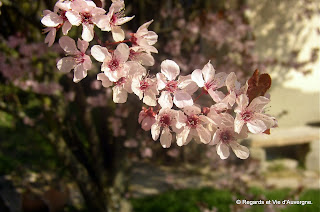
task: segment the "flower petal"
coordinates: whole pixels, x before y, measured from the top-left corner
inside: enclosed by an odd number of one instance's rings
[[[94,45],[91,49],[91,54],[96,60],[100,62],[104,62],[104,61],[106,58],[106,56],[108,60],[109,59],[111,58],[111,55],[106,47],[103,47],[98,45]]]
[[[197,69],[193,71],[191,75],[191,79],[199,86],[197,87],[203,87],[205,82],[204,82],[202,74],[202,70],[198,69]]]
[[[56,27],[60,24],[63,23],[63,19],[57,14],[53,12],[50,13],[46,15],[41,19],[41,23],[46,26],[49,27]]]
[[[204,69],[203,67],[202,72],[204,79],[205,82],[211,82],[214,78],[215,74],[215,70],[212,65],[210,61],[204,66]]]
[[[197,115],[201,113],[201,109],[199,107],[192,105],[193,106],[188,106],[184,108],[183,109],[184,113],[188,115],[188,116]]]
[[[243,94],[239,96],[236,101],[238,106],[237,107],[236,109],[235,107],[235,112],[239,113],[245,110],[249,103],[249,99],[246,94]]]
[[[159,97],[158,102],[162,108],[172,108],[173,104],[172,98],[170,93],[167,91],[162,91],[161,94],[160,99]]]
[[[76,84],[77,83],[87,76],[87,71],[83,66],[82,64],[78,65],[74,68],[74,76],[73,80]]]
[[[249,156],[249,149],[246,147],[241,145],[237,142],[235,141],[233,141],[229,143],[230,146],[237,157],[241,159],[247,159]]]
[[[155,118],[152,118],[148,116],[146,117],[142,120],[141,127],[143,130],[148,131],[152,128],[151,127],[155,122]]]
[[[214,133],[212,140],[209,144],[210,145],[217,145],[219,143],[220,139],[220,132],[222,131],[218,130]]]
[[[268,129],[268,128],[265,123],[262,120],[256,119],[252,120],[251,119],[248,123],[247,121],[247,126],[249,131],[255,134],[258,134],[263,132]]]
[[[161,73],[162,73],[166,76],[169,81],[170,79],[170,81],[175,79],[180,73],[180,69],[179,67],[174,61],[170,60],[164,60],[161,64]]]
[[[196,129],[197,132],[201,142],[205,144],[208,144],[211,140],[211,135],[208,129],[205,128],[201,125],[199,125]]]
[[[103,73],[99,73],[97,76],[97,80],[101,80],[102,82],[102,86],[107,88],[108,87],[109,87],[113,85],[113,82],[110,81],[107,76]]]
[[[123,43],[119,44],[114,52],[114,56],[118,59],[120,63],[126,62],[128,59],[130,51],[128,45],[127,45]]]
[[[230,153],[229,151],[229,147],[225,144],[221,142],[216,145],[217,154],[219,155],[221,159],[225,159],[229,157]]]
[[[115,86],[111,89],[113,89],[113,101],[116,103],[125,103],[127,100],[128,93],[124,90],[122,86]]]
[[[234,123],[234,128],[235,132],[239,134],[240,133],[243,126],[245,122],[242,119],[240,114],[236,114],[236,117]]]
[[[174,93],[174,97],[173,101],[176,106],[180,108],[183,108],[187,106],[192,106],[193,104],[193,100],[191,96],[187,92],[183,90],[179,90]]]
[[[57,62],[57,68],[61,71],[66,73],[69,72],[75,67],[76,63],[73,57],[65,57],[61,59]]]
[[[63,35],[67,35],[69,31],[72,27],[72,25],[69,21],[65,21],[62,27],[62,29]]]
[[[270,98],[269,100],[268,98],[261,96],[254,98],[250,104],[247,109],[250,111],[255,112],[261,112],[266,105],[270,102]]]
[[[79,53],[79,51],[76,46],[75,41],[71,38],[67,36],[62,36],[59,40],[59,44],[61,47],[67,54],[74,55]]]
[[[85,53],[85,52],[87,49],[89,45],[89,43],[87,41],[83,40],[82,40],[78,38],[77,45],[78,49],[83,53]]]
[[[115,24],[115,25],[119,25],[118,26],[130,21],[131,20],[136,16],[131,16],[133,17],[128,17],[118,18]]]
[[[82,39],[89,42],[93,39],[94,35],[94,25],[92,24],[82,24],[83,28],[82,33]]]
[[[161,90],[165,88],[166,86],[167,81],[165,75],[161,73],[157,73],[156,75],[157,81],[157,86],[158,90]]]
[[[51,46],[52,46],[55,40],[56,34],[56,28],[51,28],[48,33],[45,39],[45,43],[48,43],[49,48]]]
[[[169,127],[165,127],[162,131],[160,138],[160,142],[163,148],[169,148],[171,146],[172,136],[171,132],[170,131]]]
[[[78,12],[69,10],[70,11],[65,12],[67,13],[65,14],[68,19],[68,20],[72,25],[79,26],[81,23],[81,17]]]
[[[223,92],[215,90],[215,91],[211,89],[209,89],[208,92],[211,97],[216,103],[220,102],[225,98],[225,94]]]
[[[159,138],[160,132],[160,125],[158,123],[154,123],[151,127],[152,140],[153,139],[155,141]]]
[[[147,105],[152,106],[156,106],[157,104],[156,100],[156,96],[153,92],[147,91],[144,94],[143,103],[145,103]]]
[[[178,146],[182,146],[187,143],[187,139],[190,131],[190,128],[188,127],[184,127],[183,131],[179,133],[176,136],[176,140],[178,141],[176,141]]]
[[[120,26],[112,26],[111,30],[114,41],[117,42],[123,41],[125,37],[124,31],[122,30]]]

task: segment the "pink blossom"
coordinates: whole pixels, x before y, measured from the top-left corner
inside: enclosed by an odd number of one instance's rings
[[[123,1],[116,1],[114,2],[113,2],[109,9],[108,13],[104,19],[100,21],[102,28],[100,28],[104,31],[111,31],[112,33],[113,38],[116,42],[121,41],[123,41],[125,37],[125,34],[121,27],[119,26],[133,19],[134,17],[135,16],[129,17],[124,17],[124,12],[123,14],[124,6],[125,6]]]
[[[43,30],[45,32],[43,33],[48,33],[45,39],[45,43],[48,43],[49,48],[51,46],[52,46],[55,40],[56,34],[56,28],[54,27],[48,27]]]
[[[176,111],[168,108],[162,108],[156,116],[155,120],[156,120],[154,124],[151,127],[151,132],[153,140],[156,141],[159,137],[160,135],[160,142],[163,148],[168,148],[171,146],[172,136],[169,126],[173,127],[176,123]]]
[[[237,78],[234,72],[232,72],[227,76],[226,81],[226,86],[228,91],[228,95],[221,101],[223,102],[230,105],[231,107],[235,104],[236,100],[236,98],[242,94],[246,94],[248,88],[248,84],[246,83],[242,88],[240,82],[237,81]]]
[[[249,154],[249,150],[247,147],[240,145],[237,141],[237,139],[242,139],[247,137],[247,129],[243,128],[242,132],[239,134],[234,131],[234,119],[230,114],[226,113],[224,113],[221,117],[221,124],[220,122],[219,127],[216,131],[211,142],[210,141],[209,145],[216,145],[216,148],[217,152],[221,159],[225,159],[229,157],[230,153],[229,151],[229,147],[232,147],[231,148],[238,158],[243,159],[244,159],[248,158]]]
[[[104,20],[108,17],[105,15],[106,11],[104,9],[97,7],[93,1],[74,0],[70,5],[71,10],[68,10],[65,14],[69,21],[72,25],[79,26],[81,23],[83,28],[82,35],[82,39],[89,42],[93,39],[94,33],[94,25],[95,25],[101,29],[104,27]]]
[[[70,70],[74,69],[74,76],[73,80],[74,82],[78,82],[87,76],[87,70],[91,69],[92,62],[89,56],[85,54],[89,44],[88,42],[78,39],[77,46],[76,48],[76,45],[74,40],[67,36],[64,36],[59,39],[59,43],[61,47],[69,56],[63,58],[58,61],[57,66],[58,69],[63,72],[70,72]],[[79,50],[77,49],[78,46]]]
[[[157,102],[155,101],[157,100],[155,96],[159,94],[159,91],[157,89],[157,83],[155,78],[149,78],[144,75],[136,75],[133,77],[132,84],[132,90],[139,98],[141,101],[143,98],[143,103],[144,103],[150,106],[156,106]]]
[[[150,21],[145,23],[139,27],[136,33],[132,33],[131,36],[130,40],[134,49],[138,48],[142,48],[145,51],[149,53],[151,52],[156,53],[158,53],[158,51],[153,45],[157,42],[158,36],[155,32],[151,31],[148,31],[148,29],[149,25],[154,21],[152,20]]]
[[[140,48],[135,48],[131,47],[130,50],[129,59],[136,62],[140,63],[141,65],[148,66],[153,66],[155,62],[153,57],[150,53],[144,52],[144,49]]]
[[[236,116],[234,124],[235,132],[240,133],[241,129],[242,129],[243,125],[247,125],[249,131],[255,134],[261,133],[268,129],[275,126],[275,118],[272,117],[263,113],[264,107],[271,101],[267,98],[262,96],[256,97],[249,105],[249,98],[244,94],[243,94],[238,97],[236,101],[238,106],[235,110],[236,114]]]
[[[111,82],[107,76],[103,73],[99,73],[97,76],[97,79],[102,81],[103,88],[104,87],[109,87],[113,85],[114,85],[112,89],[113,91],[113,101],[116,103],[123,103],[127,101],[127,99],[128,93],[132,93],[133,92],[131,88],[132,80],[134,74],[142,75],[146,73],[146,72],[145,68],[138,63],[134,62],[127,62],[127,64],[130,68],[130,70],[126,77],[121,77],[118,81],[114,82]]]
[[[174,102],[177,107],[181,108],[193,105],[193,100],[191,96],[197,89],[196,84],[192,81],[190,76],[180,76],[178,80],[175,80],[180,73],[180,69],[178,65],[174,61],[170,60],[166,60],[161,63],[161,73],[157,73],[158,85],[158,89],[163,90],[160,97],[158,101],[162,108],[172,108]],[[173,96],[173,102],[172,99],[172,94]]]
[[[91,49],[91,53],[94,58],[98,61],[103,63],[101,67],[101,71],[103,71],[110,81],[115,82],[117,82],[120,78],[125,77],[126,77],[130,67],[126,62],[128,60],[129,54],[129,48],[126,44],[122,43],[117,46],[117,47],[115,51],[111,54],[108,50],[107,48],[99,46],[100,45],[94,45]]]
[[[207,128],[206,125],[214,123],[211,119],[204,115],[201,115],[201,110],[199,107],[195,106],[187,106],[183,108],[183,113],[182,111],[178,111],[177,120],[175,127],[178,129],[182,129],[183,130],[178,130],[177,135],[176,137],[178,146],[186,145],[192,138],[192,137],[199,138],[200,142],[207,144],[211,141],[211,136],[212,136],[210,132]]]
[[[226,73],[222,72],[215,74],[215,70],[212,65],[209,61],[203,68],[202,70],[198,69],[194,70],[191,75],[192,80],[197,83],[198,87],[204,87],[205,91],[208,92],[212,99],[216,102],[220,102],[225,96],[222,91],[217,91],[217,90],[225,85],[225,81],[227,76]]]
[[[151,127],[155,122],[156,121],[155,118],[156,113],[153,111],[153,107],[149,107],[148,109],[144,107],[143,107],[139,114],[139,117],[138,121],[141,126],[143,130],[148,131],[152,128]]]
[[[45,39],[45,43],[48,43],[48,46],[52,46],[54,42],[56,34],[57,29],[61,28],[62,26],[62,31],[64,35],[67,35],[72,26],[70,22],[68,20],[65,15],[66,11],[64,10],[59,9],[55,6],[55,11],[53,12],[49,10],[44,10],[43,13],[44,17],[41,20],[42,24],[43,24],[48,27],[44,29],[44,33],[48,33]]]

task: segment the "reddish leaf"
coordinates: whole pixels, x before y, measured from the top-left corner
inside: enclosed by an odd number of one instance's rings
[[[271,131],[270,133],[270,129],[265,130],[263,133],[266,134],[270,135]]]
[[[259,96],[264,96],[267,91],[271,86],[271,79],[270,75],[266,73],[259,75],[259,71],[260,70],[256,69],[252,76],[248,81],[248,86],[247,95],[249,99],[249,103],[250,102],[255,98]]]

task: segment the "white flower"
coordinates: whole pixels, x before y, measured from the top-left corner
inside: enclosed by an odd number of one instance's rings
[[[225,96],[222,91],[217,91],[217,90],[225,85],[225,81],[227,76],[226,73],[222,72],[222,73],[215,74],[215,70],[212,65],[209,61],[203,68],[202,70],[198,69],[194,70],[191,75],[192,80],[197,83],[198,87],[203,87],[204,89],[211,97],[215,102],[220,102]]]
[[[68,72],[73,69],[74,69],[74,76],[73,80],[74,82],[78,82],[87,76],[87,70],[91,69],[92,62],[89,56],[85,54],[89,44],[88,42],[78,39],[77,45],[79,49],[79,51],[77,48],[74,40],[67,36],[64,36],[59,39],[59,43],[61,47],[69,56],[63,58],[58,61],[57,66],[58,69],[63,72]]]
[[[48,27],[43,30],[45,32],[43,33],[48,33],[45,39],[45,43],[48,43],[49,48],[51,46],[52,46],[55,40],[56,34],[56,28],[54,27]]]
[[[246,83],[242,88],[240,82],[237,81],[237,78],[234,72],[232,72],[227,76],[226,81],[226,86],[228,91],[228,95],[220,102],[223,102],[230,105],[231,107],[235,104],[236,100],[236,98],[242,94],[246,94],[248,88],[248,84]]]
[[[113,101],[116,103],[125,103],[127,100],[128,93],[132,93],[133,92],[131,87],[132,83],[132,79],[135,74],[138,75],[142,75],[146,73],[146,72],[145,68],[138,63],[134,62],[127,62],[127,64],[130,68],[128,73],[125,77],[121,77],[118,81],[114,82],[111,82],[107,76],[103,73],[99,73],[97,76],[97,79],[102,81],[102,85],[105,87],[109,87],[113,85],[114,85],[112,89],[113,91]]]
[[[177,107],[181,108],[193,105],[193,100],[191,96],[197,89],[196,84],[192,81],[190,76],[180,76],[176,82],[175,78],[180,74],[180,69],[178,65],[174,61],[170,60],[166,60],[161,63],[161,73],[157,73],[158,85],[158,89],[163,90],[159,99],[158,102],[162,108],[172,108],[174,102]],[[171,93],[173,96],[173,102],[172,98]]]
[[[129,52],[129,48],[126,44],[122,43],[117,46],[117,48],[111,55],[106,47],[102,47],[98,45],[94,45],[91,49],[91,53],[94,58],[98,61],[103,63],[101,67],[101,71],[103,71],[110,81],[115,82],[116,82],[122,77],[126,77],[130,68],[126,62],[128,60]]]
[[[159,137],[160,134],[160,142],[163,148],[168,148],[171,146],[172,136],[171,132],[170,131],[170,126],[174,126],[175,124],[176,111],[173,110],[168,108],[162,108],[156,116],[155,120],[157,121],[151,126],[151,132],[153,140],[156,141]]]
[[[262,96],[256,97],[249,105],[249,99],[244,93],[237,98],[237,102],[238,106],[235,110],[236,114],[236,116],[234,124],[235,132],[240,133],[241,129],[242,129],[243,125],[247,125],[249,131],[255,134],[261,133],[268,129],[275,126],[275,119],[272,117],[263,113],[264,107],[271,101],[267,98]]]
[[[130,50],[129,59],[133,61],[139,62],[142,65],[149,66],[153,66],[155,62],[153,57],[150,53],[144,52],[145,51],[141,48],[135,48],[131,47]]]
[[[65,16],[65,11],[64,11],[57,9],[57,11],[53,12],[49,10],[44,10],[43,13],[44,17],[41,20],[41,22],[48,27],[44,29],[44,33],[48,33],[45,39],[45,43],[48,43],[49,48],[54,43],[56,35],[56,31],[61,27],[62,27],[62,31],[64,35],[67,35],[68,31],[70,30],[72,26]]]
[[[209,144],[210,145],[216,145],[217,154],[219,155],[221,159],[225,159],[229,157],[230,153],[229,151],[229,147],[231,147],[236,156],[241,159],[245,159],[248,158],[249,154],[249,150],[247,147],[240,145],[237,141],[237,139],[242,139],[247,137],[247,129],[244,128],[240,134],[236,133],[234,130],[234,119],[230,114],[226,113],[223,113],[221,123],[215,133],[212,140]]]
[[[150,21],[145,23],[139,27],[136,33],[131,33],[132,38],[131,36],[130,40],[134,49],[138,48],[142,48],[145,51],[149,53],[151,52],[155,53],[159,53],[158,52],[156,48],[151,45],[153,45],[157,42],[158,36],[155,32],[151,31],[147,31],[149,30],[147,29],[149,26],[153,21],[153,20]]]
[[[66,11],[66,16],[71,24],[77,26],[81,25],[82,24],[83,29],[82,34],[82,38],[86,41],[90,42],[93,39],[94,35],[94,25],[95,25],[100,28],[104,28],[104,20],[108,17],[105,15],[106,11],[104,9],[97,7],[93,1],[74,0],[71,4],[70,6],[71,10]]]
[[[104,19],[100,21],[101,26],[103,26],[101,29],[104,31],[111,31],[112,33],[113,38],[116,42],[121,41],[123,41],[125,37],[124,31],[121,29],[120,25],[121,25],[129,21],[134,18],[134,16],[130,17],[124,17],[123,8],[124,10],[124,5],[123,1],[117,1],[113,2],[109,9],[108,13]]]
[[[156,113],[153,111],[153,107],[148,108],[143,107],[139,114],[138,122],[142,125],[141,126],[143,130],[148,131],[150,130],[152,125],[156,122],[155,115],[156,117]]]
[[[183,112],[181,111],[178,112],[177,121],[175,127],[178,129],[183,129],[178,132],[176,137],[178,146],[186,145],[192,138],[192,137],[196,137],[199,138],[201,143],[208,144],[211,140],[211,135],[210,131],[203,125],[207,125],[213,123],[211,119],[204,115],[201,115],[201,110],[199,107],[195,106],[187,106],[183,108]]]
[[[132,91],[138,96],[140,100],[143,99],[143,103],[144,103],[150,106],[156,106],[157,102],[156,101],[156,95],[160,94],[159,93],[158,89],[157,91],[157,86],[156,79],[154,78],[149,78],[144,75],[136,75],[133,77],[132,84]]]

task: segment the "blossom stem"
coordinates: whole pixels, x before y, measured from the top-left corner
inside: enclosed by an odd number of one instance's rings
[[[194,103],[204,94],[206,94],[206,91],[203,89],[201,93],[195,98]]]

